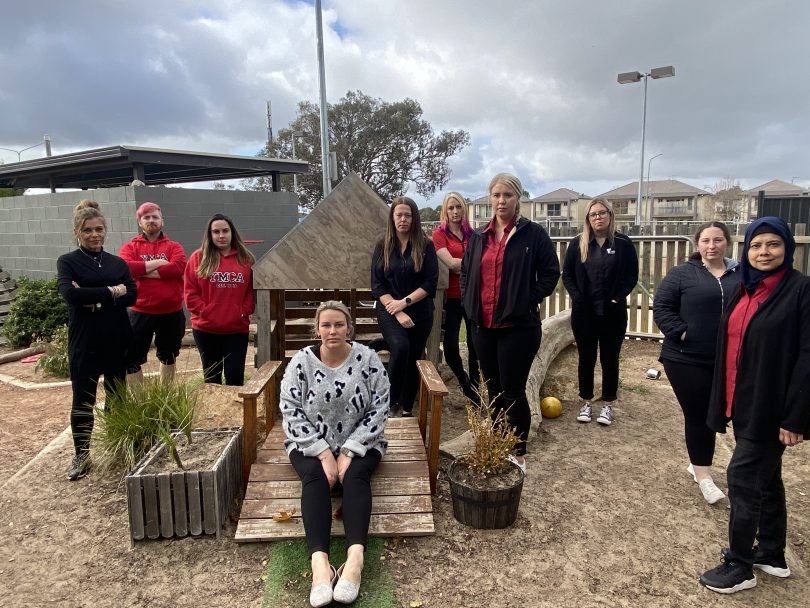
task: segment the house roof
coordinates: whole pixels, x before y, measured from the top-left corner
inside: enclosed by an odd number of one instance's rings
[[[590,197],[573,191],[567,188],[560,188],[544,195],[533,198],[532,201],[537,202],[547,202],[566,201],[577,200],[581,198],[589,199]]]
[[[369,288],[372,253],[377,242],[385,233],[390,207],[356,174],[350,172],[321,203],[266,253],[253,267],[254,287],[258,289],[336,289]],[[439,263],[439,288],[446,288],[448,283],[448,267]]]
[[[297,173],[309,173],[309,165],[304,161],[285,159],[276,159],[119,145],[0,165],[0,187],[33,188],[101,188],[128,185],[137,178],[148,185],[174,184]]]
[[[694,196],[709,195],[707,191],[700,189],[677,180],[659,180],[650,182],[644,185],[644,191],[649,186],[649,195],[657,197]],[[638,192],[638,181],[627,184],[599,195],[595,198],[618,199],[636,199]]]
[[[759,191],[764,191],[766,196],[799,196],[808,190],[800,186],[777,179],[775,179],[745,191],[744,194],[751,196],[758,196]]]

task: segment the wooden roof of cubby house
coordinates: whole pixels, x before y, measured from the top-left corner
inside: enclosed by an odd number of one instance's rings
[[[272,340],[269,336],[278,317],[272,311],[270,292],[284,290],[323,289],[370,289],[371,256],[376,243],[385,233],[389,207],[359,176],[350,172],[308,216],[291,230],[253,266],[254,288],[257,292],[257,314],[259,322],[258,366],[274,357],[279,357],[291,347],[301,348],[285,338],[286,345],[271,346]],[[428,344],[428,353],[431,360],[437,359],[439,333],[443,295],[448,283],[448,268],[440,262],[434,329]]]

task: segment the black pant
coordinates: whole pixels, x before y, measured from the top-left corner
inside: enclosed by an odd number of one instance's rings
[[[571,324],[579,355],[578,371],[579,393],[581,399],[590,400],[594,398],[594,373],[598,347],[602,373],[602,399],[609,402],[616,401],[619,381],[619,356],[627,325],[627,309],[623,304],[615,305],[606,302],[604,316],[598,316],[589,304],[573,307],[571,315]]]
[[[711,466],[715,448],[715,432],[706,424],[713,377],[713,366],[693,365],[663,359],[664,369],[684,414],[684,428],[686,445],[691,464],[699,466]]]
[[[333,515],[330,488],[321,463],[318,458],[304,456],[301,451],[294,449],[289,455],[290,461],[302,481],[301,508],[307,542],[310,555],[317,551],[329,552],[332,519]],[[372,497],[370,485],[371,475],[383,456],[375,449],[369,449],[364,457],[355,455],[345,474],[342,484],[342,515],[347,547],[356,544],[366,545],[372,505]]]
[[[201,359],[204,370],[205,383],[221,384],[224,370],[225,385],[242,385],[244,381],[244,369],[249,337],[249,333],[221,334],[215,334],[193,329],[193,334]]]
[[[153,314],[137,312],[130,309],[128,313],[133,332],[133,339],[129,354],[127,366],[127,373],[136,373],[147,360],[147,356],[154,336],[157,357],[160,362],[167,365],[174,364],[179,353],[183,336],[185,332],[185,315],[183,309],[171,313],[161,314]]]
[[[513,327],[490,329],[473,325],[474,341],[483,375],[486,380],[490,400],[495,399],[494,404],[495,415],[502,410],[507,410],[507,418],[510,425],[515,427],[520,440],[516,448],[516,454],[523,456],[526,452],[526,445],[531,423],[531,413],[526,393],[526,384],[534,358],[539,349],[542,332],[540,326],[528,327]]]
[[[125,355],[122,351],[120,354],[84,354],[71,356],[69,361],[72,390],[71,424],[75,453],[79,455],[86,454],[89,450],[90,440],[94,422],[94,415],[93,411],[96,401],[97,388],[99,377],[103,374],[106,397],[109,401],[110,395],[116,386],[126,382],[126,368]]]
[[[422,357],[432,326],[433,316],[414,322],[414,326],[406,329],[378,303],[376,307],[378,323],[382,334],[388,345],[390,355],[388,367],[388,373],[390,381],[391,411],[398,406],[405,411],[411,411],[418,388],[418,371],[415,362]]]
[[[444,336],[443,346],[445,361],[456,377],[461,386],[470,381],[474,384],[478,383],[479,375],[478,359],[475,352],[472,336],[472,326],[464,311],[459,298],[448,298],[445,303]],[[459,349],[459,336],[462,319],[466,328],[466,341],[468,352],[468,373],[465,372]]]
[[[729,544],[731,559],[748,564],[753,564],[753,544],[757,538],[762,554],[782,556],[786,546],[787,516],[785,492],[781,474],[782,457],[785,447],[776,439],[768,441],[755,441],[736,436],[736,445],[727,470],[727,479],[730,503],[729,530]]]

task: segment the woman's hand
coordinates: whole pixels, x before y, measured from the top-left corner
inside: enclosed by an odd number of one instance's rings
[[[385,303],[385,309],[390,315],[394,316],[405,309],[407,305],[404,299],[397,300],[393,299]]]
[[[350,465],[353,460],[341,453],[336,460],[338,480],[343,484],[344,476]]]
[[[338,480],[338,470],[337,463],[331,451],[328,449],[318,455],[318,456],[329,484],[331,489]]]
[[[797,445],[802,442],[803,442],[804,438],[803,434],[799,433],[795,433],[787,430],[783,428],[780,428],[779,435],[779,439],[782,444],[789,447]]]
[[[400,323],[402,327],[407,328],[411,328],[415,325],[410,316],[403,312],[400,312],[394,315],[398,322]]]

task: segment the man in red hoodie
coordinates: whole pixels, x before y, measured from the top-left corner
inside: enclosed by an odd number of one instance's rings
[[[123,246],[118,254],[126,261],[138,287],[137,303],[128,310],[134,335],[128,358],[127,373],[129,383],[140,383],[143,378],[141,367],[147,360],[148,352],[154,336],[160,368],[160,377],[168,382],[174,377],[176,360],[185,330],[185,316],[183,310],[183,279],[186,262],[186,256],[180,244],[167,238],[163,233],[163,220],[160,207],[152,202],[145,202],[137,210],[136,214],[141,233]]]

